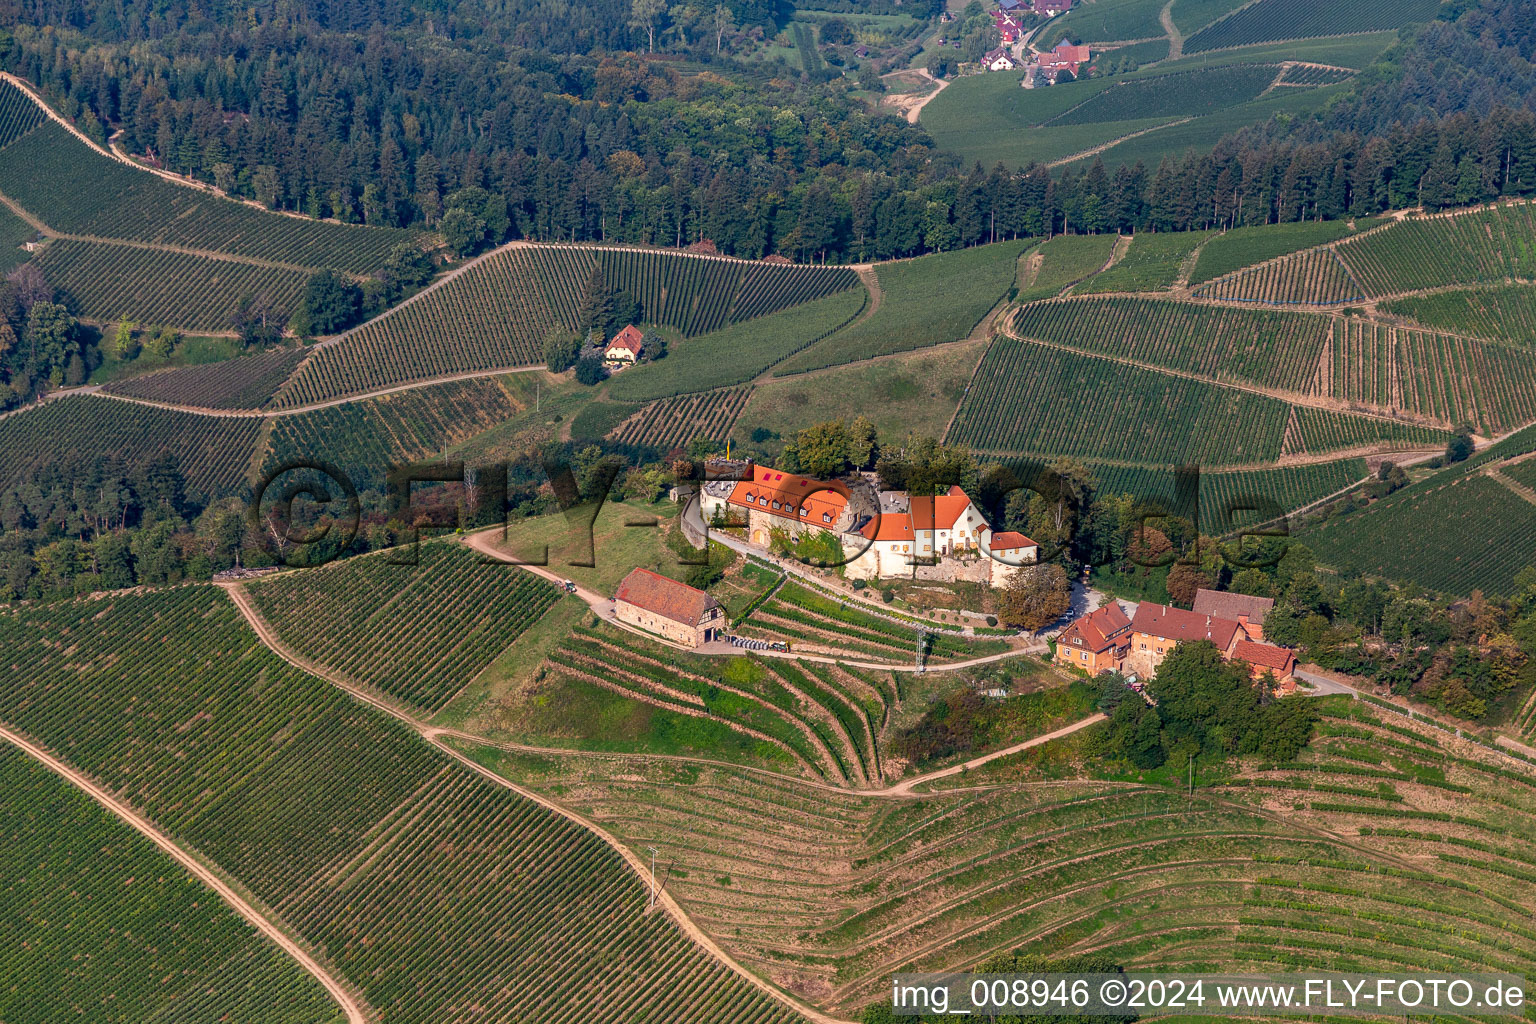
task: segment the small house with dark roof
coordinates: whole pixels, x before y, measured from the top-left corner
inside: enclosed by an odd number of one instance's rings
[[[635,568],[623,579],[614,597],[614,612],[617,619],[687,647],[696,647],[717,639],[726,626],[723,609],[716,600],[705,592],[643,568]]]
[[[1266,616],[1274,607],[1274,599],[1201,588],[1197,592],[1193,604],[1193,610],[1197,613],[1238,621],[1250,640],[1263,641],[1263,626]]]
[[[1017,67],[1017,63],[1006,48],[1001,46],[989,51],[983,56],[983,63],[989,71],[1011,70]]]
[[[1057,636],[1055,660],[1060,665],[1080,668],[1091,676],[1119,670],[1121,662],[1129,648],[1132,623],[1116,601],[1111,600],[1102,607],[1073,621]]]
[[[1266,673],[1273,673],[1277,694],[1284,695],[1294,692],[1296,657],[1291,650],[1272,644],[1256,642],[1240,638],[1235,644],[1231,659],[1249,664],[1251,678],[1255,681],[1261,680]]]

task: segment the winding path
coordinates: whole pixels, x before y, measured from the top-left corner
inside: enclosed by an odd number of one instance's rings
[[[0,724],[0,739],[7,741],[76,787],[152,842],[163,852],[211,889],[235,911],[318,980],[345,1012],[349,1024],[366,1024],[369,1018],[360,1002],[332,975],[313,959],[308,952],[204,864],[177,844],[129,805],[98,785],[83,773],[69,766],[23,736]]]
[[[474,735],[427,724],[402,708],[340,674],[291,650],[282,642],[261,615],[239,583],[220,585],[264,645],[292,666],[334,684],[358,700],[409,726],[424,740],[472,772],[523,797],[591,832],[609,846],[642,883],[649,884],[650,866],[602,826],[486,768],[444,741],[444,735],[487,746],[497,745]],[[819,1011],[746,969],[692,921],[668,890],[662,888],[656,902],[663,907],[683,933],[738,977],[817,1024],[853,1024]]]

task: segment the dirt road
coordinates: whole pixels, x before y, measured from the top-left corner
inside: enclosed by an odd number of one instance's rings
[[[150,840],[165,853],[220,896],[226,903],[318,980],[343,1009],[350,1024],[364,1024],[369,1019],[358,1000],[283,931],[198,860],[179,846],[130,806],[90,780],[87,776],[54,757],[41,747],[4,726],[0,726],[0,738],[11,743],[85,793],[102,806]]]

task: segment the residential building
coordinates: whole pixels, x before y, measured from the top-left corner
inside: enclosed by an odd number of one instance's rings
[[[635,325],[631,324],[626,326],[609,341],[604,353],[605,361],[613,363],[635,363],[643,352],[644,335]]]
[[[933,558],[930,537],[928,555],[920,555],[911,512],[883,512],[877,517],[872,517],[859,528],[857,535],[845,539],[845,552],[850,555],[857,553],[844,567],[844,575],[850,579],[864,579],[889,578],[913,575],[914,559],[920,557]]]
[[[746,514],[748,543],[764,547],[770,544],[772,531],[780,528],[793,538],[809,527],[836,533],[844,532],[850,527],[845,517],[848,496],[826,483],[768,467],[753,465],[750,480],[736,481],[727,494],[720,496],[719,489],[707,486],[701,502],[701,509],[707,521],[719,505],[724,504]]]
[[[990,534],[986,547],[991,563],[990,570],[990,585],[996,588],[1005,587],[1008,576],[1024,565],[1039,561],[1039,547],[1036,542],[1021,533],[1010,531],[999,531]]]
[[[1273,673],[1275,680],[1275,694],[1286,695],[1294,692],[1296,685],[1295,677],[1296,657],[1291,650],[1271,644],[1239,639],[1234,646],[1231,659],[1246,662],[1250,667],[1251,678],[1256,682],[1262,678],[1266,672]]]
[[[1017,67],[1017,63],[1005,47],[999,47],[984,54],[983,63],[989,71],[1011,70]]]
[[[1193,605],[1194,612],[1237,621],[1242,627],[1250,640],[1264,641],[1263,625],[1267,615],[1274,605],[1273,599],[1200,588],[1197,592]]]
[[[1057,637],[1055,660],[1058,664],[1081,668],[1091,676],[1096,676],[1104,672],[1118,671],[1130,645],[1132,623],[1116,601],[1111,600],[1101,608],[1072,622]]]
[[[1132,621],[1131,648],[1126,660],[1126,670],[1137,675],[1154,676],[1158,666],[1178,643],[1199,640],[1210,640],[1225,659],[1230,657],[1235,641],[1244,637],[1237,622],[1150,602],[1141,602]]]
[[[881,515],[863,524],[858,532],[861,539],[844,538],[848,554],[859,553],[844,571],[849,577],[863,579],[912,575],[914,559],[929,565],[946,558],[981,555],[991,531],[985,516],[961,487],[954,485],[943,495],[908,495],[903,492],[881,492]]]
[[[617,619],[688,647],[696,647],[717,639],[726,624],[723,610],[717,601],[705,592],[643,568],[635,568],[623,579],[614,597],[614,611]]]
[[[1033,0],[1032,8],[1035,13],[1049,17],[1053,17],[1071,10],[1072,0]]]
[[[1091,58],[1090,48],[1086,45],[1075,45],[1062,41],[1052,50],[1039,56],[1038,63],[1042,71],[1052,75],[1058,75],[1063,71],[1069,72],[1074,78],[1078,76],[1082,65],[1087,64]]]

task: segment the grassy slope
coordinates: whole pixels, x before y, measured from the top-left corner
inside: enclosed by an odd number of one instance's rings
[[[933,436],[942,434],[987,343],[979,340],[928,351],[919,351],[876,363],[844,367],[772,381],[759,386],[734,426],[733,435],[739,442],[749,439],[754,428],[766,428],[786,438],[794,431],[831,418],[864,415],[872,420],[883,436],[898,436],[909,430]]]
[[[1198,246],[1212,236],[1212,232],[1144,233],[1136,235],[1126,255],[1113,267],[1076,287],[1073,294],[1121,291],[1150,291],[1165,290],[1172,286],[1183,263]]]
[[[1063,39],[1085,42],[1094,41],[1118,41],[1150,38],[1164,34],[1158,16],[1164,0],[1098,0],[1094,3],[1077,5],[1069,13],[1057,16],[1033,43],[1042,50],[1049,49]]]
[[[1108,261],[1119,238],[1116,233],[1095,235],[1061,235],[1044,244],[1027,262],[1017,299],[1024,301],[1052,297],[1068,286],[1093,274]]]
[[[816,344],[781,364],[775,371],[777,375],[824,367],[959,340],[967,336],[1014,284],[1018,257],[1032,242],[1013,241],[878,265],[876,270],[883,294],[880,307],[868,317]]]

